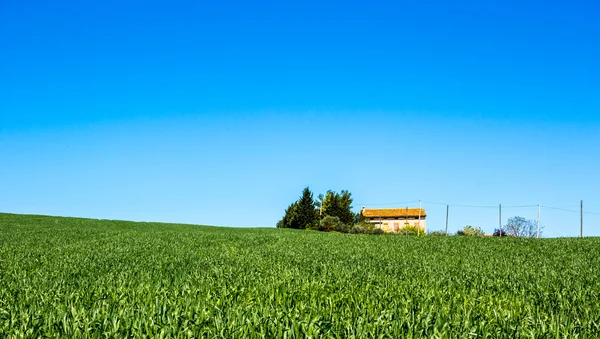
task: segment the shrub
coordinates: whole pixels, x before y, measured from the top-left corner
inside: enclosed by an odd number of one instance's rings
[[[348,233],[350,230],[350,226],[344,223],[340,222],[335,225],[335,231],[343,233]]]
[[[401,228],[399,228],[396,232],[396,233],[401,235],[420,236],[425,235],[425,231],[421,228],[416,226],[405,226]]]
[[[467,225],[462,229],[464,230],[459,230],[456,234],[456,235],[461,236],[484,236],[485,234],[483,230],[481,228],[472,226],[471,225]]]
[[[378,228],[374,228],[371,232],[371,234],[376,235],[382,235],[386,233],[382,230],[383,229]]]
[[[493,233],[493,236],[497,236],[504,237],[508,236],[508,234],[505,230],[501,229],[495,229]]]
[[[314,223],[307,225],[306,229],[309,230],[319,231],[320,230],[320,226],[319,223]]]
[[[343,233],[348,233],[350,230],[350,226],[347,225],[341,222],[339,217],[335,216],[331,216],[327,215],[320,221],[319,230],[329,232],[329,231],[333,231]]]
[[[365,233],[372,233],[375,228],[376,230],[376,228],[375,224],[365,221],[361,221],[359,224],[359,226],[363,228],[365,231]]]
[[[355,225],[350,229],[349,233],[354,234],[363,234],[368,232],[360,225]]]
[[[446,232],[445,231],[437,230],[438,231],[433,231],[427,234],[430,236],[446,236]]]
[[[340,221],[339,217],[326,215],[322,220],[321,218],[319,230],[327,232],[336,230],[337,226],[340,222]]]

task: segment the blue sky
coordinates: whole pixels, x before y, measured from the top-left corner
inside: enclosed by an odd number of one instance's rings
[[[306,185],[317,193],[346,189],[355,197],[355,208],[418,205],[417,200],[455,205],[504,206],[538,205],[562,208],[570,211],[542,208],[545,236],[575,236],[579,230],[578,203],[584,199],[585,211],[600,213],[600,154],[600,23],[597,19],[600,7],[596,1],[542,2],[441,2],[429,1],[352,3],[311,1],[281,3],[109,1],[100,2],[64,1],[57,3],[4,0],[0,5],[0,211],[9,212],[239,226],[273,226]],[[472,223],[491,233],[498,222],[497,208],[450,207],[450,231]],[[444,228],[446,206],[424,202],[431,230]],[[585,213],[585,234],[600,236],[600,214]],[[538,217],[535,207],[506,207],[502,216]]]

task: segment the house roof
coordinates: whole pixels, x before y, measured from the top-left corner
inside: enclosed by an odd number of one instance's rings
[[[405,217],[418,217],[419,215],[426,218],[426,213],[424,209],[420,208],[391,208],[369,209],[364,208],[360,211],[364,217],[376,218],[379,217],[396,217],[400,218]]]

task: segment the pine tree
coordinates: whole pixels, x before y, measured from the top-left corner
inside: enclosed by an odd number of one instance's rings
[[[277,223],[277,228],[290,228],[303,229],[313,227],[318,224],[318,215],[316,210],[312,192],[310,190],[307,186],[303,191],[302,196],[297,201],[293,203],[286,209],[284,217]]]
[[[303,229],[312,227],[318,223],[318,216],[314,201],[312,192],[310,190],[307,186],[303,191],[302,196],[298,202],[298,213],[299,223]]]
[[[291,203],[285,211],[284,217],[277,223],[277,228],[299,228],[298,221],[298,206],[297,202]]]

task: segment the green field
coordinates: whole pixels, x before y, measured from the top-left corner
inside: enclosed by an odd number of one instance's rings
[[[600,238],[528,240],[501,238],[372,236],[275,229],[246,229],[0,214],[0,338],[67,337],[71,338],[140,337],[211,337],[234,338],[252,337],[293,338],[310,337],[403,338],[600,338]]]

